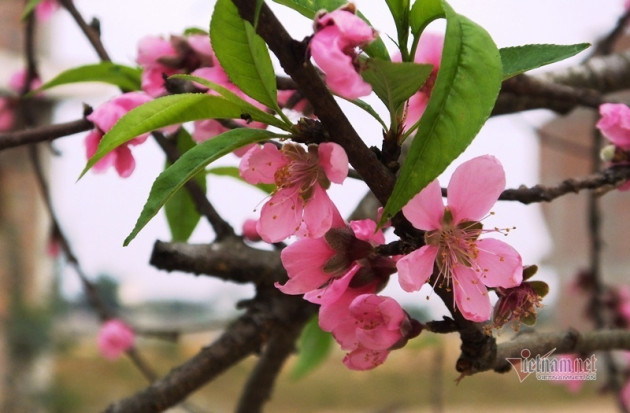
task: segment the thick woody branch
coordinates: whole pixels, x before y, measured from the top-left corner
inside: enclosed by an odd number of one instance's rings
[[[133,396],[110,405],[106,412],[113,413],[161,412],[183,400],[190,394],[249,355],[258,352],[269,336],[270,332],[282,325],[302,324],[313,314],[315,307],[298,297],[284,295],[272,287],[262,296],[255,300],[249,311],[228,328],[222,336],[209,346],[202,349],[197,355],[173,370],[164,377]]]
[[[265,41],[279,60],[284,70],[294,81],[314,108],[314,112],[321,121],[328,132],[330,140],[343,146],[352,165],[363,178],[368,186],[384,206],[393,188],[395,177],[377,158],[375,154],[364,143],[352,126],[325,85],[317,72],[308,59],[308,49],[306,43],[293,40],[267,5],[263,3],[258,17],[257,32]],[[256,12],[256,0],[233,0],[242,18],[252,23]]]
[[[256,366],[251,373],[245,385],[237,407],[234,412],[241,413],[255,413],[263,411],[263,404],[270,399],[276,379],[288,357],[295,351],[295,343],[301,333],[304,323],[293,323],[295,324],[279,326],[272,331],[268,344]]]
[[[157,268],[168,271],[182,271],[199,275],[203,274],[211,275],[224,280],[240,283],[252,282],[258,284],[264,284],[286,280],[286,271],[282,265],[279,252],[259,250],[245,245],[239,238],[228,238],[222,241],[211,244],[200,244],[172,243],[156,241],[149,263]]]
[[[80,119],[74,121],[63,123],[32,128],[13,132],[0,133],[0,150],[25,145],[49,141],[81,132],[89,130],[93,127],[92,123],[85,119]]]
[[[111,61],[111,60],[101,41],[99,32],[93,27],[87,23],[75,6],[73,0],[59,0],[59,2],[71,15],[92,46],[95,51],[101,60],[102,61]]]

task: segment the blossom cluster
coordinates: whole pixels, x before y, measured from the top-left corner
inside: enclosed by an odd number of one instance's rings
[[[239,174],[249,184],[273,184],[275,188],[261,208],[258,219],[245,222],[243,237],[253,242],[279,243],[295,237],[282,251],[281,258],[289,279],[275,286],[286,294],[303,295],[305,300],[319,305],[319,326],[334,337],[346,354],[344,362],[350,369],[367,370],[382,364],[391,352],[422,332],[423,325],[411,317],[394,298],[380,294],[395,273],[401,288],[407,292],[416,292],[426,284],[453,293],[452,309],[473,322],[486,322],[493,316],[489,288],[503,293],[502,318],[514,320],[519,313],[514,307],[529,298],[535,305],[535,297],[523,288],[514,293],[524,279],[520,254],[505,242],[484,236],[490,233],[503,234],[509,230],[485,229],[482,224],[505,186],[505,175],[499,160],[489,155],[468,160],[457,168],[448,187],[447,205],[443,202],[440,184],[436,179],[414,197],[402,210],[403,216],[425,236],[407,244],[401,251],[409,252],[405,256],[384,252],[385,235],[373,220],[345,221],[326,191],[334,184],[342,185],[349,173],[349,159],[343,147],[333,141],[312,144],[264,142],[241,148]],[[190,74],[216,83],[263,110],[267,109],[241,91],[229,78],[214,53],[208,36],[194,34],[186,36],[147,37],[140,41],[137,62],[142,68],[142,91],[126,93],[98,107],[88,118],[96,128],[86,137],[87,155],[93,156],[101,139],[125,113],[180,86],[166,79],[173,74]],[[324,79],[332,92],[353,100],[371,93],[371,86],[361,78],[362,62],[359,50],[377,38],[377,32],[355,14],[352,6],[317,15],[309,48],[313,60],[324,73]],[[433,70],[427,82],[408,102],[402,118],[407,129],[416,124],[425,109],[439,70],[443,40],[442,36],[424,34],[415,57],[416,62],[433,64]],[[148,135],[141,135],[112,151],[95,166],[98,171],[113,165],[121,177],[130,176],[135,164],[130,148],[145,141]],[[195,121],[192,137],[199,143],[223,132],[231,126],[214,119]],[[279,91],[278,102],[304,110],[308,104],[298,101],[286,91]],[[266,128],[264,124],[233,119],[237,127]],[[200,93],[217,93],[193,82],[183,86]]]

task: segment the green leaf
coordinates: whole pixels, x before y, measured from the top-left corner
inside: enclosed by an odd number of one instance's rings
[[[277,100],[276,77],[265,42],[256,33],[251,24],[241,18],[236,7],[231,0],[217,0],[210,25],[210,33],[213,49],[221,65],[233,83],[241,89],[246,94],[269,107],[279,112]]]
[[[189,27],[184,30],[183,34],[184,36],[201,35],[209,36],[208,32],[205,30],[201,28],[195,27]]]
[[[426,26],[434,20],[445,16],[443,4],[442,0],[416,0],[411,9],[409,17],[409,22],[413,36],[418,38]]]
[[[21,17],[21,20],[25,20],[33,11],[37,5],[43,1],[44,0],[29,0],[25,7],[25,8]]]
[[[318,317],[314,316],[305,326],[298,341],[298,358],[291,373],[291,377],[296,380],[302,378],[324,362],[332,349],[332,335],[322,330],[318,324]]]
[[[323,10],[331,12],[349,3],[345,0],[272,0],[275,2],[290,8],[298,12],[309,19],[313,20],[316,14]],[[385,45],[380,37],[363,49],[369,56],[386,60],[390,60],[389,54]],[[356,14],[371,26],[372,26],[365,16],[358,12]]]
[[[589,47],[589,43],[581,43],[570,45],[540,44],[534,44],[512,47],[503,48],[499,50],[503,66],[503,80],[539,67],[560,61],[573,56]]]
[[[281,129],[289,131],[292,129],[293,125],[289,123],[286,123],[270,114],[260,109],[248,102],[244,100],[228,89],[220,85],[206,79],[190,75],[180,74],[170,76],[170,78],[175,78],[187,80],[198,83],[206,87],[219,93],[222,97],[239,106],[244,113],[248,113],[252,118],[255,116],[257,120],[270,125],[275,126]]]
[[[407,42],[409,33],[409,7],[410,5],[409,0],[385,0],[391,12],[396,26],[398,38],[398,45],[403,55],[406,53]]]
[[[205,94],[177,94],[158,98],[148,102],[132,110],[122,117],[102,139],[95,154],[89,160],[81,175],[82,176],[97,162],[115,148],[138,136],[167,126],[201,119],[222,118],[240,118],[244,113],[240,107],[222,97]],[[255,120],[260,120],[253,114],[245,114]]]
[[[156,215],[159,210],[186,182],[204,171],[205,166],[242,146],[260,141],[266,140],[280,136],[270,131],[258,129],[238,128],[226,132],[200,144],[192,148],[182,155],[178,160],[159,175],[153,184],[148,198],[134,228],[125,240],[124,245],[128,245],[145,225]]]
[[[393,118],[395,117],[402,104],[410,98],[419,89],[429,76],[432,70],[432,65],[420,64],[405,62],[397,62],[385,61],[377,59],[370,59],[367,63],[366,68],[361,74],[364,80],[372,86],[375,93],[386,106]]]
[[[118,87],[126,91],[130,91],[141,90],[141,69],[126,66],[110,62],[102,62],[102,63],[87,65],[69,69],[61,73],[51,80],[42,85],[40,88],[30,93],[35,93],[62,85],[83,82],[100,82],[110,84]]]
[[[180,188],[166,203],[164,207],[167,221],[172,235],[172,241],[177,242],[186,242],[189,238],[200,220],[201,216],[196,207],[188,191],[184,188]],[[183,154],[192,148],[196,145],[191,136],[184,128],[180,128],[177,138],[177,147],[180,154]],[[200,173],[194,178],[205,193],[206,189],[206,181],[204,173]],[[171,163],[167,162],[165,168],[169,167]]]
[[[243,179],[240,174],[238,167],[231,167],[228,166],[224,167],[218,167],[210,169],[206,171],[209,174],[220,176],[226,176],[234,178],[247,184],[255,187],[268,194],[270,194],[276,189],[276,185],[272,184],[250,184]]]
[[[387,126],[376,111],[373,108],[373,107],[366,102],[360,99],[353,99],[355,100],[346,99],[341,96],[338,96],[353,104],[360,108],[369,114],[382,125],[383,129],[387,131]]]
[[[408,155],[402,166],[397,181],[383,213],[382,223],[398,212],[414,196],[438,176],[472,141],[489,116],[496,100],[501,85],[502,69],[499,52],[492,39],[485,30],[465,17],[457,14],[444,2],[447,25],[442,61],[428,105],[420,121],[416,135],[411,144]]]

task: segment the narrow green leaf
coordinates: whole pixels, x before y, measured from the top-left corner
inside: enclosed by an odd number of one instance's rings
[[[406,52],[409,31],[409,8],[410,4],[409,0],[385,0],[389,8],[395,23],[397,31],[399,49],[400,49],[403,56]]]
[[[429,76],[432,70],[432,65],[411,63],[409,62],[397,62],[385,61],[377,59],[370,59],[367,63],[366,68],[361,74],[364,80],[368,82],[372,86],[375,93],[386,106],[392,116],[395,116],[402,104],[410,98],[419,89]]]
[[[82,66],[66,70],[31,93],[36,93],[62,85],[83,82],[100,82],[113,85],[127,91],[141,90],[141,69],[118,64],[110,62],[101,62],[101,63]]]
[[[503,80],[539,67],[560,61],[573,56],[589,47],[589,43],[581,43],[570,45],[540,44],[532,44],[520,46],[503,48],[499,50],[503,66]]]
[[[43,1],[44,0],[29,0],[24,9],[22,16],[21,15],[21,20],[25,20],[33,11],[37,5]]]
[[[401,168],[400,173],[392,194],[384,210],[382,222],[394,215],[415,195],[439,175],[472,141],[489,116],[496,100],[501,85],[502,71],[500,55],[494,42],[485,30],[465,17],[457,14],[444,2],[447,25],[442,61],[431,97],[421,120],[415,137],[411,144],[408,155]]]
[[[115,148],[138,136],[167,126],[201,119],[222,118],[240,118],[245,115],[257,120],[254,114],[245,114],[239,106],[222,97],[205,94],[177,94],[158,98],[127,112],[102,139],[96,152],[89,160],[81,175],[82,176],[97,162]]]
[[[176,162],[161,173],[153,184],[148,198],[134,228],[125,240],[124,245],[128,245],[138,233],[157,213],[162,206],[189,180],[203,171],[207,165],[225,155],[245,145],[280,136],[267,130],[240,128],[228,131],[214,138],[204,142],[192,148],[182,155]]]
[[[248,102],[244,100],[228,89],[220,85],[203,78],[190,75],[180,74],[169,77],[187,80],[198,83],[206,87],[219,93],[223,97],[233,103],[238,105],[244,113],[248,113],[253,119],[254,115],[258,121],[274,126],[287,131],[291,130],[294,125],[287,123],[260,109]]]
[[[291,373],[291,377],[296,380],[302,378],[324,362],[332,349],[332,335],[322,330],[318,324],[318,317],[314,316],[305,326],[298,341],[298,358]]]
[[[275,74],[265,42],[255,32],[251,24],[241,18],[236,7],[231,0],[217,0],[210,25],[210,32],[213,49],[221,65],[228,75],[233,83],[249,96],[271,108],[278,111],[276,81]]]
[[[186,242],[194,231],[201,217],[188,191],[184,188],[180,188],[166,203],[164,206],[167,222],[171,231],[172,241],[177,242]],[[184,154],[196,145],[191,136],[184,128],[180,128],[177,138],[177,147],[180,154]],[[205,193],[206,190],[206,177],[203,172],[194,177],[194,178]],[[165,169],[172,164],[166,162]]]
[[[227,166],[225,167],[218,167],[210,169],[206,171],[208,174],[212,174],[218,176],[226,176],[231,177],[249,185],[253,186],[270,195],[277,187],[273,184],[250,184],[243,179],[240,175],[238,167],[231,167]]]
[[[290,8],[298,12],[308,18],[312,20],[318,12],[323,10],[328,12],[333,11],[349,3],[345,0],[272,0],[275,2]],[[390,60],[389,54],[385,45],[380,37],[363,49],[369,56],[386,60]],[[359,12],[356,14],[372,26],[366,17]]]

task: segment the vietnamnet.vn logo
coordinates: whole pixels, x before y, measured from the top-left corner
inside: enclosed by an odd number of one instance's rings
[[[576,380],[596,380],[596,363],[597,359],[594,354],[587,358],[581,358],[574,355],[563,355],[555,357],[551,357],[556,348],[543,355],[538,354],[533,358],[530,350],[526,349],[521,350],[521,358],[505,358],[513,367],[521,383],[532,374],[536,375],[537,380],[571,381]]]

